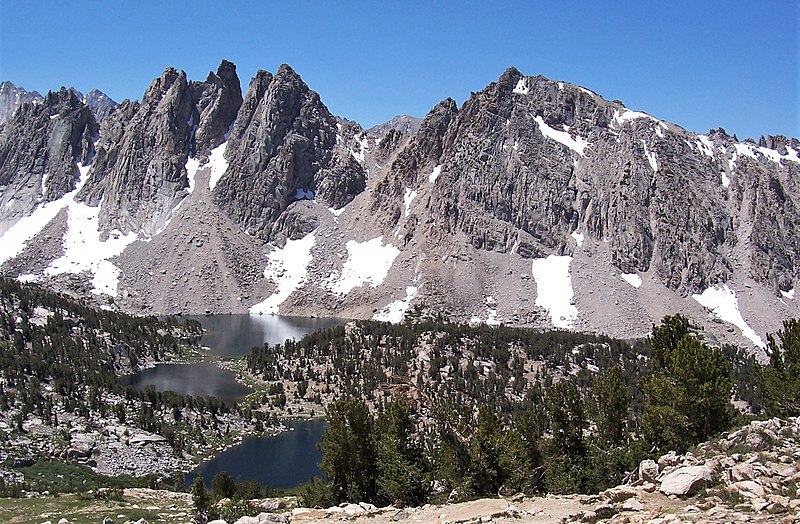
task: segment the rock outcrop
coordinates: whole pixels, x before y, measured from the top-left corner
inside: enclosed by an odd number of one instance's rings
[[[215,189],[215,202],[249,233],[267,241],[279,234],[271,227],[292,203],[305,199],[315,199],[328,206],[339,210],[365,188],[365,174],[361,166],[348,154],[337,146],[337,122],[321,101],[319,95],[308,87],[291,67],[283,64],[275,75],[260,70],[250,83],[232,130],[225,154],[229,167]]]
[[[12,118],[5,123],[0,134],[0,235],[15,222],[32,211],[39,204],[53,201],[76,189],[80,174],[76,164],[88,165],[94,154],[94,144],[99,128],[90,110],[69,90],[62,88],[59,92],[49,92],[41,103],[31,102],[22,103]]]
[[[152,236],[163,230],[175,208],[186,195],[189,185],[186,163],[190,155],[207,154],[209,149],[221,143],[234,118],[241,96],[234,66],[223,61],[217,74],[210,73],[205,83],[189,82],[184,72],[169,68],[149,86],[141,102],[122,101],[103,122],[100,143],[90,179],[78,197],[90,205],[96,206],[105,201],[100,213],[101,228],[105,236],[115,229],[123,233],[134,232]]]
[[[73,87],[69,89],[74,92],[78,98],[80,100],[91,109],[98,123],[101,123],[110,112],[117,104],[116,102],[103,92],[97,89],[91,89],[88,93],[84,94]]]

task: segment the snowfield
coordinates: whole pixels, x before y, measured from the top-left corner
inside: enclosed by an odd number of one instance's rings
[[[122,235],[114,230],[106,241],[101,241],[98,226],[100,207],[90,207],[83,203],[75,201],[75,197],[90,176],[90,166],[77,165],[80,175],[76,188],[59,199],[39,206],[29,215],[20,220],[0,237],[3,247],[0,257],[0,264],[20,254],[24,249],[29,241],[42,231],[55,217],[60,211],[67,209],[67,231],[64,238],[64,254],[49,265],[44,272],[48,275],[88,272],[92,273],[93,293],[116,296],[119,276],[119,269],[108,260],[121,254],[127,246],[137,239],[137,235],[133,233]],[[25,280],[36,280],[36,275],[24,275]]]
[[[304,284],[306,280],[309,266],[313,259],[311,251],[316,242],[315,233],[311,232],[300,240],[287,240],[283,248],[272,251],[268,256],[268,264],[264,271],[264,276],[276,284],[277,289],[271,296],[250,308],[250,314],[279,314],[279,307],[287,298]]]
[[[228,169],[228,163],[224,156],[225,150],[228,142],[226,141],[211,151],[209,155],[209,161],[207,165],[211,168],[211,172],[209,180],[209,189],[213,191],[219,181]]]
[[[734,292],[726,285],[719,289],[714,287],[705,289],[702,294],[693,294],[692,298],[706,308],[710,310],[713,315],[725,322],[732,324],[741,330],[742,335],[749,339],[757,346],[761,348],[767,348],[761,337],[745,322],[739,310],[738,301]]]
[[[441,170],[442,166],[440,165],[436,165],[438,166],[435,166],[432,172],[428,175],[428,179],[430,183],[435,183],[441,173]]]
[[[534,260],[532,264],[532,272],[537,288],[537,295],[535,304],[548,310],[554,327],[564,329],[571,329],[578,315],[577,307],[572,304],[573,292],[569,267],[573,257],[551,255],[545,258]]]
[[[383,245],[383,235],[364,242],[348,241],[346,245],[348,256],[340,274],[334,273],[328,278],[328,289],[337,295],[344,295],[361,285],[368,284],[372,287],[377,287],[384,281],[395,259],[401,252],[391,244]]]
[[[416,295],[418,288],[415,286],[408,286],[406,289],[406,296],[402,299],[395,300],[384,307],[373,316],[373,320],[395,323],[396,324],[402,322],[405,314],[408,310],[413,299]]]

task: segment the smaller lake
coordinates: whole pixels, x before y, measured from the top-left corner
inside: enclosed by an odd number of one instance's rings
[[[138,389],[143,389],[148,385],[153,385],[157,391],[173,391],[182,395],[203,396],[215,396],[226,401],[238,401],[253,390],[237,382],[234,373],[223,369],[212,363],[201,363],[175,364],[163,363],[122,378],[127,383]]]
[[[323,419],[291,421],[283,422],[286,426],[294,429],[271,437],[247,437],[238,445],[228,449],[200,466],[186,476],[185,485],[188,489],[199,472],[205,484],[210,488],[213,477],[223,471],[227,471],[238,482],[256,479],[262,485],[266,485],[276,488],[290,488],[309,481],[314,476],[324,476],[317,464],[323,459],[316,446],[328,424]]]

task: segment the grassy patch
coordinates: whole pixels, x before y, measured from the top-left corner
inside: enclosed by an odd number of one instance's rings
[[[152,485],[154,479],[150,477],[133,477],[126,475],[114,477],[105,476],[97,473],[87,466],[67,464],[59,461],[48,459],[41,459],[31,466],[18,469],[25,477],[26,490],[31,491],[58,493],[67,493],[84,492],[101,488],[146,487]]]
[[[121,500],[88,499],[74,494],[68,495],[39,497],[30,499],[18,499],[0,498],[0,522],[8,524],[40,524],[48,519],[54,523],[64,517],[72,524],[96,524],[108,516],[115,522],[134,521],[143,518],[149,522],[162,522],[168,524],[188,523],[192,510],[187,504],[130,497],[125,497]]]

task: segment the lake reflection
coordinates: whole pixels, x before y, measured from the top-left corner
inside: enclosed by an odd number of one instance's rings
[[[229,315],[187,316],[185,318],[199,321],[206,331],[200,343],[211,348],[213,354],[224,357],[233,356],[248,356],[254,346],[282,344],[287,339],[300,339],[307,334],[323,329],[343,324],[345,320],[332,318],[320,318],[267,315],[233,314]]]
[[[237,401],[252,391],[236,381],[234,373],[220,368],[212,363],[192,363],[190,364],[159,364],[153,368],[146,369],[125,378],[128,383],[138,389],[143,389],[148,385],[153,385],[157,391],[173,391],[182,395],[203,396],[215,396],[228,401]]]

